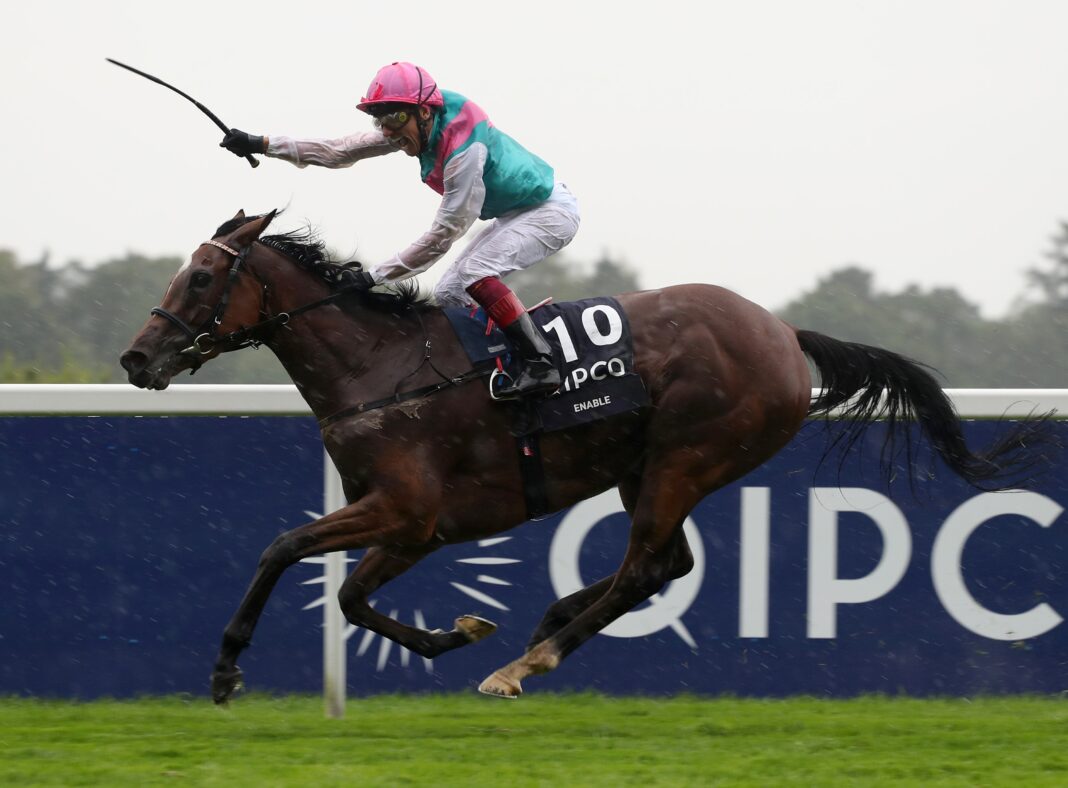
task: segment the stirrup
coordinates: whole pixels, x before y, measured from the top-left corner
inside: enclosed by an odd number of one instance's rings
[[[518,395],[498,396],[497,391],[504,386],[515,384],[515,379],[506,371],[499,369],[494,369],[490,377],[489,384],[489,393],[492,400],[497,401],[510,401],[518,398]],[[499,377],[504,379],[499,387],[495,383]]]

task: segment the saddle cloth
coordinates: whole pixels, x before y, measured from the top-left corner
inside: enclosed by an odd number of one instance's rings
[[[518,433],[527,434],[540,430],[555,431],[638,409],[649,404],[649,397],[641,378],[634,370],[634,355],[628,318],[617,300],[609,297],[597,297],[574,302],[551,303],[537,308],[530,313],[532,320],[545,334],[564,382],[559,392],[552,397],[534,401]],[[503,332],[495,326],[488,333],[486,316],[481,309],[448,308],[444,311],[474,366],[500,363],[509,374],[515,375],[518,364],[512,357],[511,347]]]

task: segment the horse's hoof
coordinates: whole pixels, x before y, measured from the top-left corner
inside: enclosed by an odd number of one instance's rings
[[[211,681],[212,697],[215,704],[225,704],[234,693],[243,687],[243,671],[237,666],[228,671],[216,671],[212,674]]]
[[[515,699],[522,694],[522,689],[519,682],[505,677],[500,671],[496,671],[479,685],[478,691],[484,694],[496,697],[511,699]]]
[[[477,642],[491,634],[497,629],[497,625],[490,621],[480,617],[472,615],[463,615],[455,620],[456,629],[463,633],[470,643]]]

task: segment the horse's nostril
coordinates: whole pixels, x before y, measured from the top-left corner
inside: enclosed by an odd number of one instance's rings
[[[120,365],[131,375],[135,374],[143,370],[147,364],[147,357],[142,353],[137,351],[129,350],[122,354],[119,360]]]

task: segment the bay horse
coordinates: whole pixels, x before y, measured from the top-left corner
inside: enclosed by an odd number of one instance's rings
[[[388,292],[359,290],[346,283],[359,263],[333,263],[311,234],[262,235],[276,214],[247,217],[241,211],[198,248],[172,279],[162,301],[119,360],[133,386],[162,390],[180,370],[193,370],[222,353],[257,343],[271,348],[322,425],[322,440],[343,481],[348,506],[280,535],[263,553],[245,595],[225,629],[210,684],[215,703],[225,703],[242,680],[237,656],[247,647],[271,591],[286,568],[304,558],[341,550],[366,550],[338,594],[345,617],[429,659],[492,634],[496,625],[476,616],[460,616],[450,632],[408,626],[372,609],[368,595],[444,545],[489,537],[526,521],[524,486],[505,408],[468,374],[471,366],[443,312],[403,285]],[[550,671],[594,634],[692,568],[693,560],[681,525],[699,500],[763,464],[789,442],[807,418],[843,410],[853,440],[875,420],[916,420],[937,454],[953,471],[974,485],[998,489],[1041,457],[1042,419],[1023,421],[993,447],[977,453],[965,446],[958,415],[930,371],[890,351],[796,329],[741,296],[716,286],[693,284],[617,296],[632,328],[635,363],[651,402],[639,410],[540,437],[549,510],[557,511],[616,486],[632,523],[625,555],[616,572],[552,604],[532,634],[526,652],[488,677],[478,688],[489,695],[517,698],[525,678]],[[818,371],[822,388],[814,400],[807,357]]]

